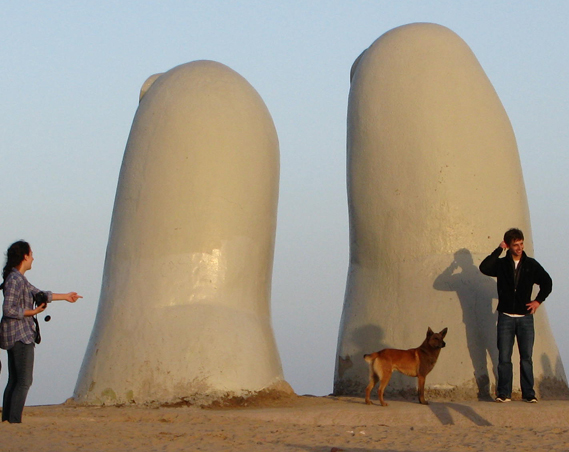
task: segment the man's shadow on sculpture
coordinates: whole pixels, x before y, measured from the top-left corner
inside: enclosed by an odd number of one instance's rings
[[[467,344],[474,371],[474,375],[478,389],[478,400],[491,400],[487,355],[490,355],[495,381],[498,358],[496,332],[497,313],[493,311],[492,300],[497,298],[497,292],[495,280],[482,274],[474,264],[472,256],[468,249],[460,249],[455,253],[453,262],[435,280],[433,286],[436,290],[456,292],[460,302],[463,313],[463,321],[465,325]]]

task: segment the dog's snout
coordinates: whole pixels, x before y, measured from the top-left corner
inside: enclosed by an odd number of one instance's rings
[[[443,341],[442,340],[442,344],[441,348],[444,348],[446,345],[447,344]]]

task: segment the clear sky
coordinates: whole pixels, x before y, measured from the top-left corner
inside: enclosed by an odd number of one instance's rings
[[[554,292],[546,302],[550,320],[565,366],[569,365],[569,330],[567,326],[567,260],[569,244],[564,235],[568,223],[569,67],[569,1],[380,1],[177,1],[39,1],[15,2],[3,0],[0,18],[1,59],[0,150],[1,159],[0,246],[3,253],[15,239],[27,239],[34,249],[35,267],[26,275],[35,286],[59,292],[75,290],[85,297],[75,305],[57,301],[49,308],[53,321],[42,324],[43,343],[36,349],[35,377],[27,404],[59,403],[71,396],[96,314],[105,252],[119,169],[142,83],[151,75],[193,60],[208,59],[226,64],[246,78],[265,100],[279,135],[281,158],[281,179],[272,300],[273,325],[287,382],[300,394],[328,395],[332,389],[336,345],[348,265],[348,226],[345,169],[346,115],[350,67],[357,56],[382,34],[395,27],[414,22],[434,22],[448,27],[462,37],[475,53],[503,103],[516,133],[531,213],[535,256],[554,278]],[[4,368],[0,380],[2,392],[7,376],[6,352],[0,353]]]

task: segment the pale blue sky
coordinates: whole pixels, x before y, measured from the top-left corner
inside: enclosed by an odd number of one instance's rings
[[[31,242],[36,260],[28,277],[36,286],[57,291],[77,290],[85,297],[77,306],[57,302],[50,308],[53,321],[42,326],[44,341],[36,352],[35,381],[28,398],[28,404],[58,403],[71,396],[96,312],[109,226],[120,165],[142,83],[151,75],[192,60],[209,59],[221,62],[243,75],[263,97],[276,125],[281,149],[281,183],[272,298],[273,324],[287,380],[299,394],[325,395],[332,391],[334,359],[348,263],[348,229],[345,175],[346,113],[350,68],[355,58],[379,36],[394,27],[413,22],[434,22],[449,27],[465,40],[480,61],[504,105],[516,132],[530,206],[536,256],[554,277],[554,291],[547,303],[550,320],[564,362],[569,364],[569,331],[566,327],[568,282],[565,257],[569,250],[564,234],[568,220],[568,101],[569,3],[562,1],[295,1],[276,3],[261,1],[45,1],[3,2],[0,17],[2,103],[0,110],[1,178],[0,248],[4,251],[12,241],[23,238]],[[7,371],[5,367],[0,382],[3,391]]]

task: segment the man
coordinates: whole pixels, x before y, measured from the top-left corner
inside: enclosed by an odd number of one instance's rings
[[[517,339],[520,358],[520,380],[523,400],[530,403],[537,403],[534,388],[533,367],[532,356],[534,340],[534,320],[533,315],[552,290],[552,281],[549,275],[535,259],[528,257],[524,251],[524,237],[522,231],[514,228],[507,231],[499,247],[483,260],[479,267],[483,274],[497,278],[498,298],[498,310],[497,339],[499,357],[498,369],[497,402],[507,402],[511,400],[513,374],[511,358],[513,350],[514,340]],[[536,298],[532,300],[532,292],[534,284],[538,285],[540,289]],[[503,249],[507,249],[506,257],[500,258]]]

